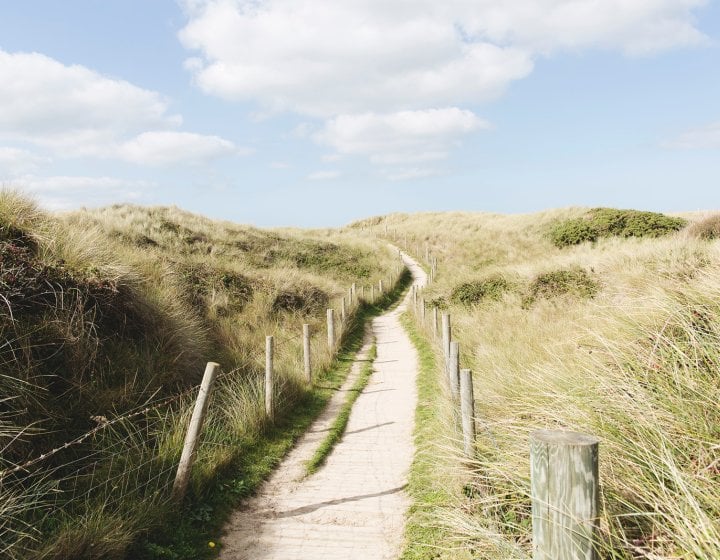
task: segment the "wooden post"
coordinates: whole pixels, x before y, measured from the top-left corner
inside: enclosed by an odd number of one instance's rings
[[[383,280],[381,279],[380,278],[378,286],[379,288],[379,293],[382,294],[383,294]]]
[[[345,321],[346,315],[346,298],[342,296],[341,305],[341,321]]]
[[[357,299],[357,288],[356,283],[352,283],[351,288],[351,302]]]
[[[458,398],[459,394],[459,375],[460,371],[459,367],[460,363],[459,348],[459,342],[453,341],[450,345],[449,363],[448,367],[449,381],[451,392],[453,398]]]
[[[328,346],[331,351],[334,351],[335,347],[335,322],[334,309],[327,309],[327,330]]]
[[[433,335],[437,337],[438,331],[438,309],[435,305],[435,307],[433,307]]]
[[[207,410],[209,397],[219,364],[208,361],[203,377],[184,442],[183,448],[172,490],[172,498],[178,501],[182,500],[186,491],[195,457],[199,437]]]
[[[415,285],[414,284],[412,289],[414,304],[415,308],[417,308],[418,300],[417,286]]]
[[[274,339],[271,335],[266,337],[266,357],[265,380],[265,406],[266,414],[270,421],[274,421],[274,396],[273,392],[274,388]]]
[[[425,299],[423,298],[421,298],[421,303],[420,301],[421,309],[421,315],[423,323],[424,325],[426,318],[426,310]]]
[[[425,260],[428,265],[430,260],[429,255],[429,245],[426,241],[425,246]]]
[[[363,284],[361,287],[361,296],[364,300],[365,296],[365,287]]]
[[[599,479],[598,468],[599,437],[572,432],[542,430],[532,433],[530,442],[533,545],[533,560],[597,560]]]
[[[311,366],[311,347],[310,324],[303,324],[303,347],[304,369],[305,376],[308,384],[312,383]]]
[[[474,399],[472,380],[472,372],[468,369],[462,369],[460,372],[460,386],[461,412],[463,433],[464,451],[467,457],[473,457],[475,438],[475,422]]]
[[[371,286],[371,302],[374,303],[375,297],[375,288],[374,284],[372,285]]]
[[[442,313],[442,335],[443,355],[445,360],[446,366],[446,373],[447,371],[447,364],[449,359],[450,351],[451,334],[451,330],[450,313]]]

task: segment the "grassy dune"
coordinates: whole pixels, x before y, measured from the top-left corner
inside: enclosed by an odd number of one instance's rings
[[[451,312],[455,339],[460,341],[462,366],[473,368],[478,422],[477,452],[468,466],[460,457],[459,435],[451,417],[424,437],[426,448],[415,467],[434,474],[435,487],[450,490],[453,498],[434,499],[417,492],[413,547],[407,558],[530,558],[529,434],[536,429],[569,429],[601,436],[602,558],[715,558],[720,547],[720,383],[720,251],[717,216],[694,214],[677,221],[656,216],[569,209],[529,215],[502,215],[459,213],[395,215],[354,224],[354,228],[394,237],[412,253],[424,254],[426,242],[440,264],[437,279],[423,294],[428,303]],[[452,406],[447,395],[436,391],[432,396],[440,417]],[[557,228],[570,228],[570,243],[557,243]],[[576,231],[587,231],[589,223],[596,233],[592,240],[575,239]],[[422,523],[435,526],[422,547]],[[441,468],[432,469],[427,459],[435,457]],[[420,331],[433,338],[427,325]],[[450,457],[456,469],[446,468]]]
[[[249,453],[277,429],[266,421],[262,403],[265,334],[275,334],[278,410],[293,414],[297,402],[312,409],[322,400],[301,379],[301,323],[311,324],[314,368],[317,373],[334,369],[325,336],[325,308],[336,308],[352,282],[368,286],[393,274],[397,260],[383,244],[349,232],[268,231],[205,219],[174,208],[144,208],[125,205],[61,215],[43,214],[31,201],[6,190],[0,194],[0,471],[7,471],[96,428],[90,435],[20,471],[3,475],[0,487],[0,556],[11,558],[122,558],[130,545],[174,508],[166,502],[194,395],[206,361],[218,361],[222,367],[186,504],[199,504],[237,462],[240,449]],[[153,545],[142,552],[150,558],[194,558],[196,553]],[[247,492],[251,474],[226,491],[239,496]],[[214,516],[208,509],[190,508],[199,523]],[[278,460],[271,449],[259,462]],[[358,310],[356,305],[348,309],[348,325]]]

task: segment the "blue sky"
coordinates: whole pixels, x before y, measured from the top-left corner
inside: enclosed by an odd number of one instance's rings
[[[335,226],[362,217],[395,211],[468,210],[523,212],[568,205],[600,205],[674,211],[717,208],[720,171],[720,3],[697,0],[443,0],[351,0],[329,3],[323,0],[65,0],[0,0],[0,137],[0,182],[24,189],[50,209],[65,209],[114,203],[171,204],[214,217],[261,225]]]

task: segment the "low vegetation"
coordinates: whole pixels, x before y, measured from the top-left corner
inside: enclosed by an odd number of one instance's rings
[[[720,214],[715,214],[694,223],[689,228],[689,233],[693,236],[705,240],[709,240],[720,239]]]
[[[476,305],[484,301],[498,301],[511,287],[510,283],[502,276],[496,274],[483,279],[464,282],[454,287],[451,292],[450,297],[451,302],[468,306]]]
[[[602,486],[601,557],[605,559],[687,559],[715,557],[720,546],[720,481],[715,452],[720,445],[717,429],[720,395],[716,381],[720,355],[720,244],[691,234],[704,217],[690,214],[671,224],[670,231],[653,218],[649,235],[637,235],[646,229],[626,222],[624,228],[605,227],[614,234],[558,250],[546,235],[555,225],[590,216],[592,211],[572,209],[517,216],[459,213],[386,216],[369,229],[394,239],[413,254],[423,256],[426,242],[438,262],[437,278],[421,295],[428,302],[443,299],[452,318],[454,338],[461,343],[461,365],[474,371],[478,431],[475,454],[469,461],[462,456],[456,429],[446,427],[425,438],[410,477],[425,476],[424,488],[443,487],[452,495],[433,498],[418,493],[424,519],[433,519],[432,530],[411,529],[406,558],[518,559],[532,557],[529,488],[529,435],[536,429],[563,429],[595,434],[601,438],[600,463]],[[497,275],[512,279],[515,287],[490,305],[467,305],[452,295],[458,285]],[[418,315],[412,327],[439,358],[441,349],[426,316],[425,325]],[[603,221],[614,223],[611,217],[628,211],[603,212]],[[441,389],[433,402],[444,410],[443,398]],[[458,470],[448,479],[448,459]],[[534,297],[531,305],[522,305],[529,294]],[[688,231],[678,230],[687,221]]]
[[[222,365],[186,504],[199,505],[237,464],[240,452],[250,456],[260,447],[269,451],[249,476],[236,483],[230,494],[241,494],[277,460],[294,436],[277,439],[283,416],[275,426],[266,420],[262,406],[264,335],[275,334],[278,410],[293,409],[295,403],[312,411],[319,400],[301,377],[301,323],[310,323],[316,372],[328,371],[332,360],[324,336],[325,307],[337,305],[352,281],[365,286],[390,276],[397,258],[379,242],[336,232],[267,231],[202,218],[174,208],[146,208],[124,205],[60,215],[44,214],[31,201],[6,190],[0,194],[0,450],[0,520],[0,555],[9,558],[121,558],[174,509],[167,502],[195,392],[207,360]],[[141,558],[197,558],[197,551],[148,542]],[[211,512],[190,508],[189,515],[212,518]],[[360,309],[354,306],[349,311],[349,322]]]
[[[632,210],[620,210],[608,208],[597,208],[589,211],[581,217],[560,221],[552,226],[549,233],[550,238],[555,246],[560,248],[579,244],[588,241],[596,241],[601,238],[614,237],[645,237],[656,238],[679,230],[687,224],[686,220],[658,213]]]

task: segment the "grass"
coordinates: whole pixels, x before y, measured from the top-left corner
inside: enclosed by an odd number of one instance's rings
[[[572,208],[529,215],[506,216],[489,214],[443,213],[386,216],[368,229],[383,237],[385,224],[407,250],[428,243],[440,267],[435,281],[423,293],[425,301],[442,301],[452,316],[454,338],[460,343],[462,367],[473,369],[479,430],[475,455],[469,462],[452,442],[442,441],[455,432],[448,426],[427,437],[433,451],[426,454],[428,480],[420,486],[447,488],[448,499],[420,501],[433,532],[411,519],[413,553],[419,558],[467,555],[475,560],[531,558],[529,435],[536,429],[563,429],[595,434],[601,438],[601,558],[606,559],[690,559],[715,557],[720,546],[719,477],[715,452],[720,446],[717,417],[720,395],[715,378],[720,362],[720,245],[711,239],[698,239],[693,226],[709,216],[700,214],[684,214],[689,228],[654,237],[614,235],[558,249],[546,235],[554,224],[584,217],[589,210]],[[498,274],[513,281],[514,288],[497,300],[470,306],[451,299],[454,287]],[[543,282],[542,295],[530,306],[523,306],[523,298],[535,280],[552,271],[584,270],[586,275]],[[447,416],[451,405],[435,394],[436,416]],[[431,349],[438,356],[441,348],[433,342]]]
[[[345,432],[353,406],[359,396],[367,385],[373,372],[373,365],[374,361],[377,356],[377,350],[374,344],[370,349],[357,379],[350,390],[346,399],[328,432],[328,434],[323,440],[312,457],[306,464],[306,473],[310,475],[318,471],[325,462],[337,443],[341,440]]]
[[[189,503],[201,503],[237,461],[240,450],[248,456],[274,428],[265,419],[261,401],[264,335],[276,335],[277,399],[283,409],[315,406],[302,379],[301,323],[311,324],[313,362],[318,371],[327,369],[332,359],[323,335],[325,307],[338,307],[351,281],[366,286],[389,277],[397,259],[385,246],[353,233],[268,231],[211,220],[172,208],[144,208],[124,205],[60,215],[46,214],[19,194],[0,190],[0,363],[4,375],[0,376],[0,470],[18,465],[101,425],[98,433],[51,455],[26,472],[4,478],[0,491],[4,514],[0,528],[0,551],[7,558],[122,558],[129,545],[154,522],[174,512],[167,499],[192,404],[192,389],[198,384],[206,361],[218,361],[222,366],[190,486]],[[147,408],[152,410],[102,429],[103,421]],[[349,323],[337,326],[345,341],[359,307],[348,308]],[[287,443],[279,438],[266,448],[268,458],[281,453]],[[189,514],[207,518],[206,509]],[[255,480],[249,467],[247,481]]]
[[[401,322],[418,352],[419,359],[418,384],[418,404],[415,415],[414,443],[416,451],[409,475],[408,491],[413,501],[409,511],[405,529],[405,546],[400,560],[427,560],[445,557],[454,558],[449,550],[447,530],[438,523],[436,514],[439,509],[452,507],[455,502],[452,491],[453,482],[447,481],[447,472],[454,470],[452,466],[447,470],[447,461],[437,460],[444,455],[438,451],[439,442],[444,441],[447,428],[442,412],[448,406],[439,377],[436,356],[431,345],[415,324],[411,316],[406,313],[401,318]]]

